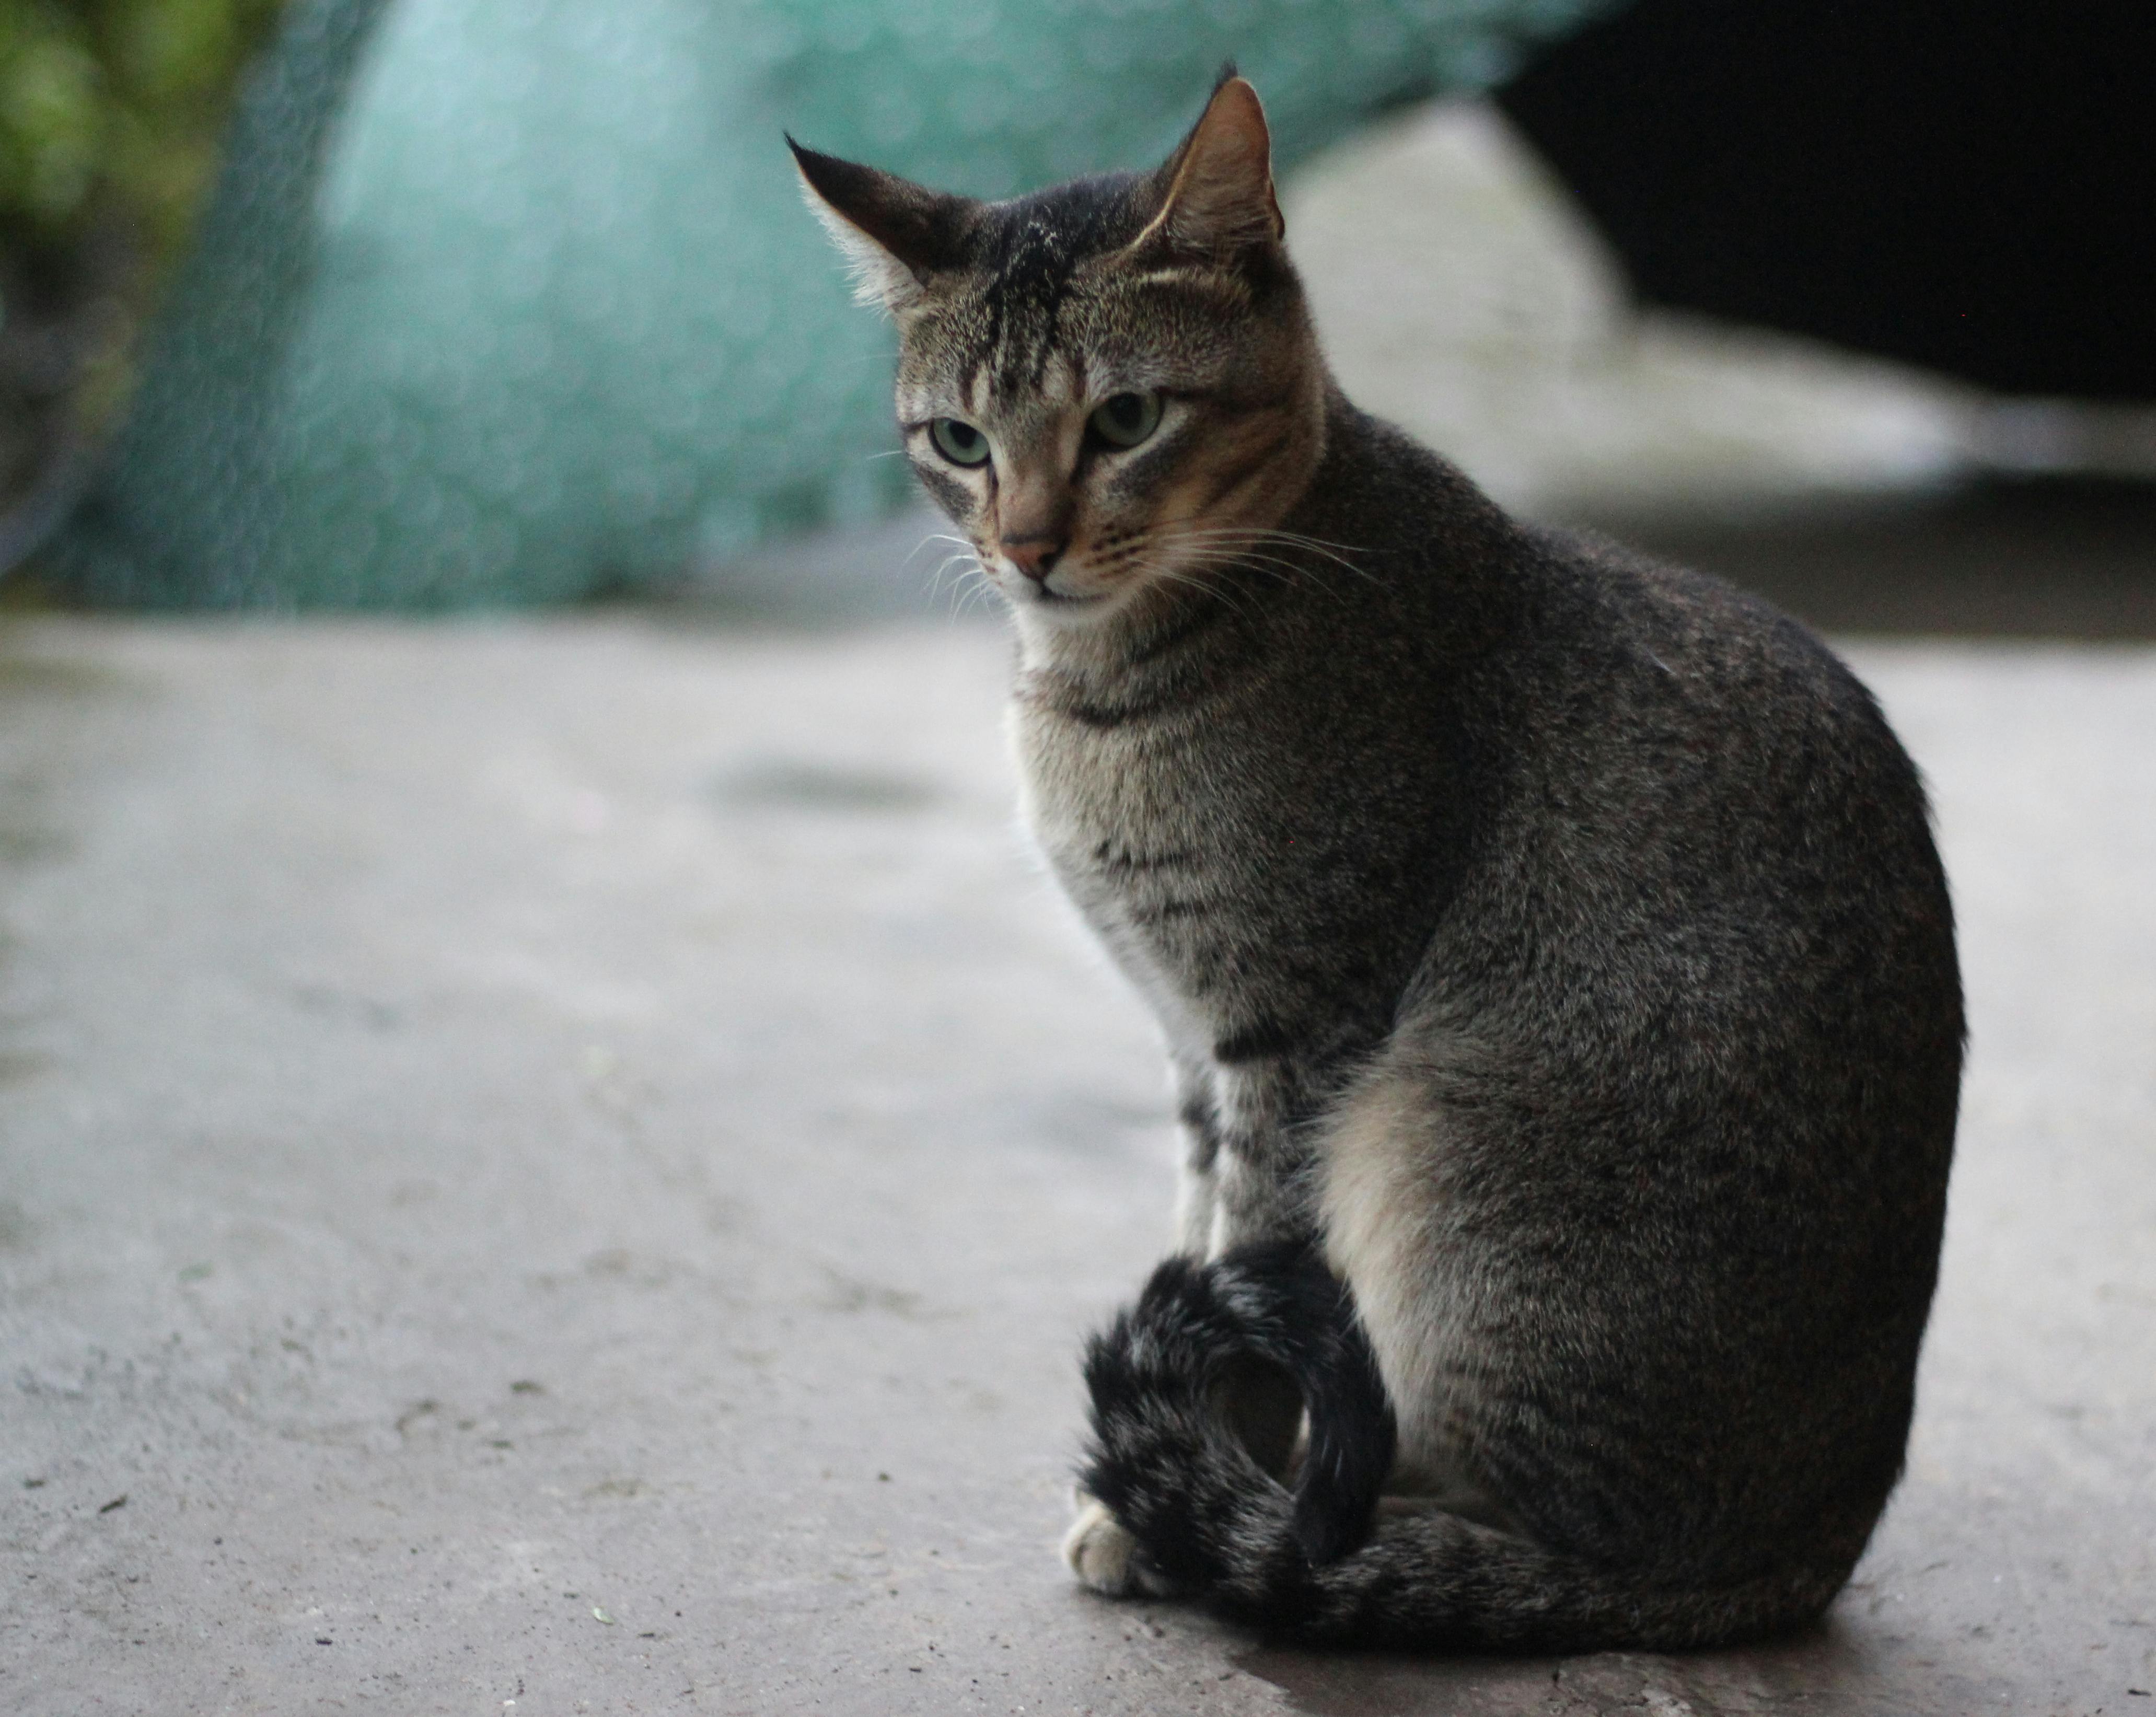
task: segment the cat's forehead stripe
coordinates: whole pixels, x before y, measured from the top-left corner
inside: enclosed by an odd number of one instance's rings
[[[1065,308],[1074,291],[1081,264],[1125,244],[1137,230],[1137,205],[1132,197],[1133,176],[1120,175],[1078,182],[993,207],[980,265],[993,284],[988,295],[991,362],[1000,386],[1012,392],[1040,387],[1058,345]]]

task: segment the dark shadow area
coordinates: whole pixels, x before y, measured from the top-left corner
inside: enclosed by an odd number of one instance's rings
[[[1763,595],[1827,633],[2118,641],[2156,641],[2156,484],[2087,479],[1989,479],[1962,488],[1919,495],[1804,504],[1770,513],[1604,514],[1578,520],[1659,556],[1715,573]]]
[[[2074,7],[2040,8],[1996,0],[1887,0],[1868,5],[1732,6],[1721,0],[1635,0],[1545,49],[1499,95],[1504,110],[1553,165],[1620,255],[1640,300],[1782,330],[1938,371],[2005,394],[2139,402],[2156,392],[2156,330],[2143,310],[2152,257],[2146,211],[2112,193],[2156,151],[2156,113],[2145,97],[2156,20],[2144,0],[2087,0]]]
[[[1836,1712],[1866,1709],[1877,1668],[1858,1643],[1830,1622],[1747,1650],[1680,1655],[1612,1651],[1567,1658],[1503,1658],[1470,1655],[1424,1658],[1378,1653],[1314,1653],[1260,1647],[1238,1658],[1239,1667],[1282,1689],[1294,1710],[1311,1717],[1415,1717],[1440,1712],[1462,1717],[1486,1712],[1495,1717],[1533,1709],[1551,1717],[1592,1717],[1594,1713],[1639,1710],[1647,1717],[1705,1717],[1711,1713],[1752,1710],[1781,1701],[1829,1700]]]

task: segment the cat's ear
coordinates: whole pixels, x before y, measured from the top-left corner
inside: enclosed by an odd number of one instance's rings
[[[1285,231],[1270,169],[1270,131],[1254,86],[1235,73],[1232,65],[1225,69],[1202,115],[1169,160],[1155,173],[1153,182],[1160,206],[1132,249],[1159,247],[1218,257],[1257,245],[1278,243]]]
[[[847,259],[860,302],[899,313],[921,299],[928,275],[962,265],[968,213],[973,207],[966,199],[932,191],[891,173],[807,149],[788,136],[786,140],[803,181],[805,199]]]

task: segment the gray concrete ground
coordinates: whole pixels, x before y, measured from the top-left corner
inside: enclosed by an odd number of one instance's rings
[[[2135,648],[1873,643],[1854,651],[1932,778],[1964,922],[1975,1038],[1945,1269],[1907,1479],[1852,1587],[1811,1635],[1752,1652],[1517,1664],[1316,1657],[1275,1650],[1173,1607],[1101,1603],[1072,1589],[1052,1554],[1080,1419],[1074,1347],[1161,1249],[1169,1187],[1167,1110],[1148,1026],[1022,853],[998,727],[1005,646],[995,626],[911,625],[829,634],[700,628],[659,609],[510,624],[212,626],[33,618],[0,637],[0,1709],[26,1713],[564,1712],[2046,1713],[2156,1712],[2156,653]]]

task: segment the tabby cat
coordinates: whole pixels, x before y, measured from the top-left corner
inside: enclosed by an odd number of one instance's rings
[[[1938,1250],[1964,1035],[1949,904],[1918,777],[1862,685],[1799,623],[1716,580],[1510,519],[1444,460],[1348,403],[1331,379],[1284,243],[1260,102],[1231,69],[1165,165],[982,203],[794,146],[813,204],[901,331],[896,403],[911,461],[1012,609],[1019,646],[1012,718],[1029,823],[1064,886],[1160,1019],[1186,1143],[1176,1252],[1087,1355],[1093,1432],[1066,1559],[1101,1591],[1187,1594],[1284,1638],[1410,1648],[1680,1648],[1752,1637],[1815,1616],[1845,1582],[1899,1474]]]

